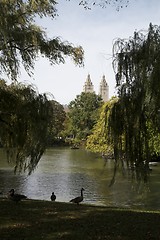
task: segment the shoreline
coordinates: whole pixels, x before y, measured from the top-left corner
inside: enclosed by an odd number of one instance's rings
[[[160,218],[160,211],[148,211],[105,206],[95,206],[84,203],[77,205],[72,203],[56,202],[41,200],[37,200],[27,199],[17,203],[5,198],[6,199],[0,199],[0,235],[2,240],[39,240],[43,239],[48,240],[75,240],[73,239],[80,240],[84,239],[87,240],[115,240],[119,239],[128,240],[154,239],[156,240],[160,239],[160,230],[159,226]]]

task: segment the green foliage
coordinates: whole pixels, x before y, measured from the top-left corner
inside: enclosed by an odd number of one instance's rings
[[[26,86],[22,84],[16,84],[6,85],[4,81],[0,81],[0,85],[0,144],[3,146],[7,153],[8,161],[12,161],[15,162],[15,171],[27,170],[30,174],[36,166],[45,150],[48,133],[49,126],[52,122],[53,116],[53,108],[50,101],[48,101],[46,94],[39,94],[34,90],[32,86]]]
[[[79,3],[79,5],[81,5],[86,9],[90,9],[94,6],[99,6],[103,8],[104,8],[108,5],[111,5],[116,7],[117,11],[121,10],[120,9],[120,8],[127,7],[129,3],[129,0],[97,0],[93,1],[87,0],[81,0]]]
[[[53,114],[52,118],[51,123],[49,126],[48,135],[48,139],[47,144],[48,146],[52,146],[56,140],[57,143],[57,140],[61,137],[61,133],[63,129],[64,131],[64,122],[66,118],[66,114],[62,105],[56,101],[52,100],[51,103],[53,110]]]
[[[99,96],[94,93],[86,93],[82,92],[81,95],[78,95],[75,100],[70,102],[69,107],[69,111],[68,115],[69,119],[70,135],[72,135],[74,138],[83,139],[85,140],[87,136],[91,134],[91,131],[94,125],[97,121],[99,114],[99,109],[102,105],[102,100],[100,96]]]
[[[156,143],[160,136],[160,118],[159,114],[160,104],[159,100],[160,96],[160,27],[150,24],[147,34],[142,32],[135,32],[133,37],[128,40],[122,40],[120,39],[115,42],[113,50],[114,56],[114,65],[115,69],[119,100],[112,109],[109,119],[109,129],[114,145],[114,153],[116,161],[122,160],[124,158],[131,167],[135,164],[136,168],[142,169],[144,177],[148,171],[148,164],[154,153],[159,151],[159,144]]]
[[[109,131],[108,133],[109,125],[108,127],[109,122],[108,118],[109,118],[111,110],[114,105],[118,100],[116,97],[113,97],[112,99],[105,103],[102,107],[100,111],[100,116],[97,122],[94,126],[92,132],[92,134],[87,138],[86,149],[90,150],[90,151],[104,154],[108,155],[113,154],[113,145],[109,136]]]
[[[47,58],[51,64],[55,64],[64,63],[66,57],[70,57],[77,65],[82,66],[84,53],[81,46],[75,47],[71,44],[67,42],[63,42],[60,38],[56,37],[49,39],[47,36],[46,31],[36,24],[36,19],[46,17],[54,18],[57,14],[56,5],[58,1],[52,0],[9,0],[11,1],[1,0],[0,5],[0,74],[6,74],[13,80],[17,80],[17,77],[20,73],[20,67],[23,66],[29,75],[31,75],[34,69],[34,65],[39,56]],[[25,86],[21,84],[12,84],[8,87],[5,82],[1,80],[0,85],[0,120],[1,124],[0,131],[0,143],[6,150],[8,154],[8,159],[15,161],[15,170],[19,169],[19,171],[27,169],[29,173],[35,168],[43,153],[46,147],[46,142],[49,137],[53,138],[59,134],[65,117],[61,106],[57,103],[48,101],[46,94],[39,94],[34,90],[32,86]]]
[[[20,71],[20,64],[23,65],[28,74],[31,74],[34,68],[34,64],[40,54],[43,58],[44,57],[48,58],[51,64],[57,64],[65,62],[65,57],[68,56],[72,58],[75,63],[79,65],[83,65],[83,51],[82,47],[75,47],[71,44],[67,42],[62,42],[60,38],[57,37],[52,39],[48,39],[45,31],[39,26],[35,24],[36,17],[50,17],[54,18],[57,14],[56,7],[56,1],[52,0],[42,0],[44,1],[36,0],[14,0],[10,1],[2,0],[0,3],[0,66],[0,74],[5,73],[13,79],[16,79]]]

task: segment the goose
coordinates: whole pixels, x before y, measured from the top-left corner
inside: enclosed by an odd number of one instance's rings
[[[11,200],[16,202],[16,203],[22,200],[22,199],[26,199],[27,197],[25,195],[19,194],[15,194],[15,190],[13,189],[11,189],[8,194],[8,198]]]
[[[51,198],[51,201],[55,201],[56,200],[56,196],[53,191],[52,194],[50,198]]]
[[[71,200],[70,201],[70,202],[75,203],[78,205],[79,205],[79,203],[83,201],[83,194],[84,188],[81,188],[81,196],[79,196]]]

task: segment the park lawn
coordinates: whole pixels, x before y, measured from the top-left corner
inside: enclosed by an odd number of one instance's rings
[[[124,209],[105,207],[90,206],[83,203],[79,206],[69,203],[52,202],[48,201],[32,200],[26,200],[22,201],[17,204],[7,199],[0,199],[0,240],[39,240],[43,239],[48,240],[60,239],[69,240],[106,240],[104,239],[111,240],[113,239],[118,240],[122,239],[125,240],[151,240],[155,239],[156,240],[160,239],[160,211],[140,211],[128,209]]]

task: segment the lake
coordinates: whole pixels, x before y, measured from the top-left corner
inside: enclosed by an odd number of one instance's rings
[[[124,175],[120,170],[117,174],[115,184],[109,187],[113,174],[114,165],[113,160],[105,160],[93,153],[80,149],[71,149],[67,147],[61,148],[53,148],[47,149],[34,172],[29,176],[26,174],[21,174],[15,175],[13,172],[13,167],[9,166],[1,148],[0,153],[0,190],[5,194],[13,187],[17,193],[21,193],[27,195],[28,198],[35,199],[46,200],[50,201],[51,192],[54,192],[57,197],[56,201],[63,202],[69,202],[72,198],[80,195],[80,190],[83,186],[84,190],[84,203],[105,206],[132,207],[142,209],[160,209],[160,202],[159,198],[160,194],[160,164],[151,166],[152,170],[150,174],[149,182],[146,184],[137,184],[129,179],[127,171]]]

